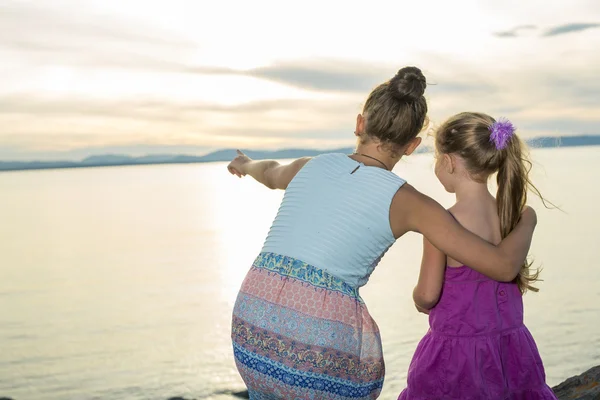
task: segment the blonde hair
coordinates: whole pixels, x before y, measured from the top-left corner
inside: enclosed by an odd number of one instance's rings
[[[527,201],[527,191],[531,190],[538,195],[546,207],[546,202],[539,191],[528,178],[532,165],[528,158],[527,147],[516,134],[511,136],[504,147],[499,149],[491,139],[490,127],[497,121],[487,114],[470,112],[466,112],[455,115],[443,123],[438,129],[435,136],[436,151],[443,154],[456,154],[462,158],[471,177],[476,181],[485,183],[491,174],[497,173],[497,183],[498,187],[496,197],[502,238],[506,237],[516,226]],[[522,294],[529,290],[536,292],[540,290],[531,285],[539,280],[540,270],[531,271],[531,262],[526,260],[515,280]]]

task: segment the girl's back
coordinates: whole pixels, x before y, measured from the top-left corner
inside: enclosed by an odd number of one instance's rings
[[[516,283],[497,282],[466,266],[461,265],[454,260],[448,258],[441,295],[436,307],[431,310],[429,316],[431,331],[443,335],[469,336],[482,335],[497,335],[511,330],[526,329],[523,325],[523,308],[522,295]],[[501,239],[496,205],[492,195],[486,198],[470,201],[458,202],[451,210],[457,221],[467,229],[493,243],[499,243]]]

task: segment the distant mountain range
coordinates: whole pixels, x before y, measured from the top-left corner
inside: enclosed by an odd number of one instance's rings
[[[0,161],[0,171],[30,170],[41,169],[74,168],[109,166],[143,165],[154,164],[175,164],[229,161],[237,155],[235,149],[226,149],[217,151],[201,156],[175,154],[151,155],[136,157],[125,155],[112,154],[91,156],[79,161]],[[354,152],[353,147],[325,150],[305,149],[287,149],[272,151],[241,150],[254,159],[290,159],[308,156],[314,156],[325,153],[335,152],[348,154]],[[585,136],[546,137],[540,137],[528,140],[528,145],[534,148],[592,146],[600,145],[600,135],[593,135]],[[430,148],[424,147],[419,149],[418,153],[431,152]]]

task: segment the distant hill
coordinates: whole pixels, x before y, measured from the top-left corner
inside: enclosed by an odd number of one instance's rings
[[[531,139],[527,141],[528,145],[534,148],[563,147],[592,146],[600,145],[600,135],[582,135],[580,136],[549,137],[539,137]]]
[[[69,168],[109,166],[143,165],[154,164],[171,164],[194,163],[228,161],[235,157],[236,153],[235,149],[224,149],[200,156],[176,154],[149,155],[138,157],[134,157],[126,155],[112,154],[91,156],[79,161],[0,161],[0,171]],[[343,148],[323,150],[307,149],[286,149],[271,151],[243,150],[248,156],[254,159],[289,159],[322,154],[332,152],[344,153],[348,154],[354,152],[353,148]],[[600,135],[585,136],[545,137],[534,138],[527,141],[530,146],[534,148],[589,146],[600,146]],[[419,149],[419,153],[431,151],[431,148],[424,147]]]

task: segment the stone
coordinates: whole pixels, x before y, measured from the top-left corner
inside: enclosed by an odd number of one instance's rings
[[[236,392],[233,393],[233,396],[238,397],[238,398],[249,399],[249,394],[247,390],[244,391]]]
[[[580,375],[569,378],[560,384],[552,388],[559,400],[600,400],[600,365],[588,370]]]

